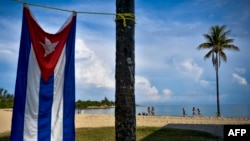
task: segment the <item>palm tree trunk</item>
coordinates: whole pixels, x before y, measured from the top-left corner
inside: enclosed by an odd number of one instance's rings
[[[127,23],[125,27],[123,19],[116,21],[116,67],[115,65],[116,71],[115,77],[116,81],[115,102],[115,131],[116,141],[136,141],[136,127],[135,108],[135,104],[134,85],[135,81],[134,77],[135,71],[135,67],[134,44],[134,21],[128,20],[124,21]],[[134,14],[134,0],[116,0],[116,13],[129,13]]]
[[[218,53],[216,53],[216,85],[217,99],[217,117],[221,117],[220,109],[219,94],[219,74],[218,76],[219,64]]]

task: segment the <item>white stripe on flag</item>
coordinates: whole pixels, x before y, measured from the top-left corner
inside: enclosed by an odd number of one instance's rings
[[[27,83],[27,91],[25,107],[24,122],[24,140],[27,141],[35,141],[37,140],[38,122],[38,110],[39,92],[40,78],[41,74],[36,57],[32,46],[31,48],[29,58],[28,73],[27,78],[28,76]]]
[[[63,132],[63,95],[64,81],[65,65],[66,59],[65,50],[66,46],[64,46],[64,47],[61,54],[57,64],[54,71],[54,91],[52,108],[51,129],[54,132],[52,133],[51,134],[51,141],[61,141],[64,139],[62,138]]]

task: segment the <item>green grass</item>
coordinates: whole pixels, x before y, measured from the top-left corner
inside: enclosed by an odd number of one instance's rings
[[[221,141],[222,139],[209,133],[198,131],[193,130],[175,129],[169,128],[149,127],[137,127],[136,132],[136,140],[139,141]],[[114,127],[101,127],[99,128],[80,128],[76,130],[76,141],[115,141],[115,131]],[[1,134],[0,135],[0,141],[9,141],[9,133],[3,133]]]
[[[9,137],[10,133],[8,132],[4,132],[6,133],[1,133],[0,136],[0,141],[9,141],[10,140]]]

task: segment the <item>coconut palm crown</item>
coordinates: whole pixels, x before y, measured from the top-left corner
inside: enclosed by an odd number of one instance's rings
[[[205,38],[206,42],[200,44],[197,48],[198,50],[203,49],[209,49],[209,51],[204,57],[204,59],[210,58],[211,56],[212,60],[212,63],[215,69],[216,73],[216,81],[217,99],[217,116],[219,117],[221,116],[219,102],[219,86],[218,71],[219,66],[220,68],[221,60],[222,60],[226,62],[227,61],[227,57],[225,52],[223,51],[228,50],[239,51],[239,49],[236,45],[232,44],[234,41],[234,39],[231,39],[227,38],[227,37],[231,31],[232,30],[226,30],[226,25],[221,25],[223,26],[217,25],[210,27],[210,33],[208,34],[203,34],[204,38]]]

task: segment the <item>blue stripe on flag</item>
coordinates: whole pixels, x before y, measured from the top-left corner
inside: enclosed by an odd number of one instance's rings
[[[65,71],[64,89],[64,93],[63,120],[63,141],[74,141],[75,139],[75,126],[74,122],[75,118],[75,59],[74,53],[75,49],[75,41],[76,21],[76,17],[75,15],[73,20],[72,27],[67,40],[66,45],[66,58]]]
[[[53,90],[54,84],[54,75],[53,75],[49,78],[49,82],[45,82],[41,75],[40,81],[39,102],[38,122],[38,141],[50,141],[51,131],[51,109],[53,102],[53,98],[54,88]]]
[[[13,141],[22,141],[23,139],[24,125],[24,115],[25,107],[26,93],[27,83],[28,63],[31,46],[31,41],[28,28],[27,20],[24,12],[23,10],[22,28],[20,46],[18,62],[17,70],[16,83],[15,88],[14,103],[12,119],[11,135],[10,140]]]

